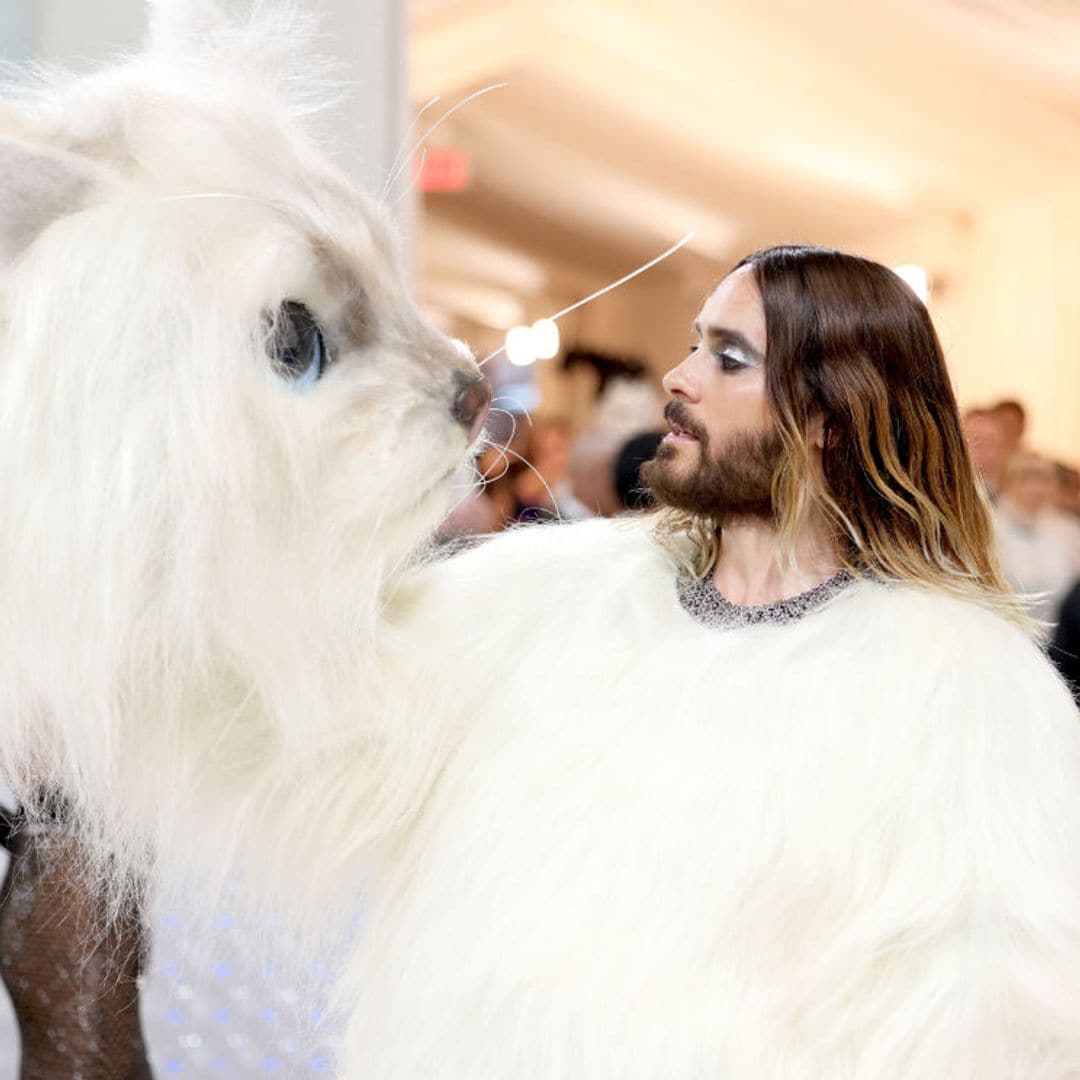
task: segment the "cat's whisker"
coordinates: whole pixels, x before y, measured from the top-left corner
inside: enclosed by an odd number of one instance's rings
[[[489,411],[495,413],[507,416],[511,422],[511,432],[506,442],[506,446],[510,446],[517,434],[517,422],[515,414],[506,409],[493,407]]]
[[[484,487],[500,480],[506,475],[510,467],[509,459],[506,453],[506,448],[491,441],[488,445],[487,449],[492,450],[501,458],[504,466],[503,471],[497,475],[489,477],[481,475],[481,477]]]
[[[421,153],[420,159],[415,169],[411,184],[400,193],[391,205],[391,207],[395,207],[413,192],[422,176],[423,168],[427,155],[427,148],[425,147]]]
[[[420,120],[428,110],[441,100],[441,95],[434,95],[424,106],[420,108],[410,122],[403,136],[398,150],[389,168],[387,178],[381,191],[380,197],[383,201],[388,197],[393,177],[402,159],[404,148],[408,145],[408,141],[414,132]]]
[[[695,234],[691,231],[675,244],[648,262],[640,266],[630,273],[552,315],[547,317],[551,321],[555,321],[610,292],[649,270],[674,254],[692,240]],[[504,344],[478,363],[481,368],[505,350]]]
[[[478,477],[464,486],[462,496],[449,508],[444,518],[448,518],[472,497],[479,493],[482,493],[485,485],[483,479]]]
[[[506,454],[515,457],[525,465],[527,469],[533,473],[541,483],[549,499],[556,518],[560,523],[563,520],[558,507],[557,501],[551,488],[544,477],[536,468],[533,464],[520,454],[506,446],[504,450]]]
[[[515,403],[522,407],[517,415],[523,415],[528,422],[531,428],[534,427],[533,421],[528,409],[517,399],[506,395],[501,395],[492,399],[492,405],[499,401],[506,401]]]
[[[448,119],[474,100],[495,90],[503,88],[510,84],[506,82],[500,82],[477,90],[453,106],[425,131],[424,135],[411,146],[389,176],[384,190],[392,192],[393,186],[408,162],[434,132]]]

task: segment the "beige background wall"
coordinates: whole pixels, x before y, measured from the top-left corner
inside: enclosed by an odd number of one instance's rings
[[[888,263],[915,261],[930,267],[938,283],[929,304],[948,358],[961,405],[986,404],[1005,397],[1020,399],[1029,409],[1029,443],[1066,461],[1080,462],[1080,189],[987,205],[969,219],[930,220],[915,228],[879,238],[867,245],[867,253]]]

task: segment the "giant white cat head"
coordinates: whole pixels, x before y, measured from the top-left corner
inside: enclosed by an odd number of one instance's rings
[[[0,540],[0,712],[8,719],[44,713],[63,723],[63,754],[83,754],[71,741],[83,716],[86,741],[111,729],[109,717],[164,709],[221,708],[225,686],[237,711],[257,699],[272,715],[317,718],[338,691],[333,682],[361,649],[376,616],[379,588],[443,510],[448,476],[466,455],[488,399],[471,355],[426,324],[409,296],[393,236],[378,208],[331,164],[300,124],[324,89],[307,77],[295,20],[260,4],[245,25],[227,24],[204,0],[158,0],[146,53],[90,78],[49,81],[11,97],[0,118]]]

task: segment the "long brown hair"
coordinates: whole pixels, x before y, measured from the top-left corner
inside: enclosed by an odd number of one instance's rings
[[[767,339],[765,377],[770,409],[787,452],[774,480],[773,499],[782,553],[793,553],[795,536],[807,510],[816,506],[833,526],[845,567],[859,575],[919,583],[976,601],[1026,626],[1023,604],[1006,583],[997,564],[989,509],[967,451],[941,347],[926,307],[892,270],[869,260],[823,248],[780,245],[751,253],[733,269],[750,266],[763,301]],[[715,561],[719,539],[717,523],[666,510],[661,516],[661,533],[686,532],[694,543],[691,568],[703,576]],[[821,474],[812,467],[807,430],[819,419],[825,425]]]

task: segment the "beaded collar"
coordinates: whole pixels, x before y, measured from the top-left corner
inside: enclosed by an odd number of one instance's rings
[[[700,580],[681,574],[677,580],[678,599],[684,610],[699,622],[711,628],[732,629],[765,624],[772,625],[786,624],[802,618],[821,607],[851,584],[856,579],[848,570],[841,570],[836,575],[808,590],[795,596],[769,604],[748,606],[733,604],[718,591],[710,576]]]

